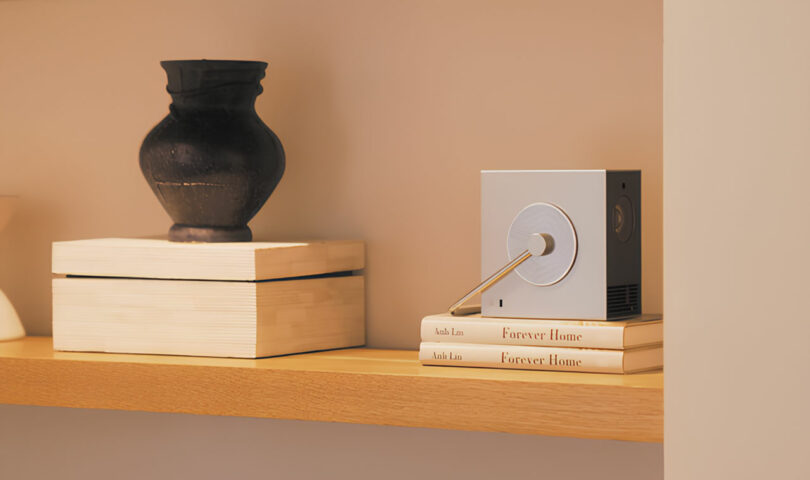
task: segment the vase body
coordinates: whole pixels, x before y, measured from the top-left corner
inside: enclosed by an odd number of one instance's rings
[[[263,62],[187,60],[160,62],[168,77],[168,91],[172,98],[169,114],[148,133],[140,149],[140,165],[145,178],[174,223],[169,232],[169,240],[188,242],[214,242],[251,241],[252,235],[247,223],[262,207],[281,179],[285,168],[284,152],[278,137],[264,124],[255,112],[255,99],[262,91],[261,83],[267,64]]]

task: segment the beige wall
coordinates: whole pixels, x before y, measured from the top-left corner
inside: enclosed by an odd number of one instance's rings
[[[667,0],[665,5],[664,156],[665,194],[665,414],[665,466],[668,480],[719,479],[810,479],[807,433],[810,429],[810,318],[807,310],[810,224],[810,3],[803,1]]]
[[[0,238],[0,287],[6,290],[32,334],[50,332],[50,241],[92,237],[149,235],[165,232],[171,224],[138,171],[137,152],[145,133],[166,114],[169,100],[159,59],[224,58],[265,59],[271,63],[257,111],[285,142],[289,168],[277,191],[251,225],[259,239],[358,237],[368,241],[368,344],[379,347],[416,348],[421,316],[442,310],[474,284],[480,275],[479,170],[486,168],[642,168],[644,173],[644,303],[647,311],[661,311],[661,286],[661,2],[656,0],[588,1],[264,1],[0,2],[0,191],[22,194],[23,209]]]
[[[402,480],[425,479],[462,480],[533,479],[584,480],[653,480],[662,478],[663,451],[660,445],[615,441],[585,440],[521,435],[311,422],[130,412],[118,412],[0,405],[0,477],[4,480],[44,480],[54,478],[61,480],[231,480],[252,479],[293,480]]]

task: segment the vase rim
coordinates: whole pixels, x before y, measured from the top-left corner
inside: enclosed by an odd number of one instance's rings
[[[198,59],[191,59],[187,60],[166,60],[160,61],[160,66],[198,66],[221,67],[226,67],[230,68],[237,67],[253,68],[258,67],[266,68],[268,66],[267,62],[262,61],[244,60],[220,60]]]

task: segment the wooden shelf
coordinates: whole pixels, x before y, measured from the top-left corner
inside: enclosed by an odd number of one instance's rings
[[[415,352],[358,348],[256,360],[89,353],[54,352],[49,337],[28,337],[17,341],[0,342],[0,403],[30,405],[273,418],[516,433],[651,442],[663,441],[663,372],[621,375],[521,371],[421,366]]]

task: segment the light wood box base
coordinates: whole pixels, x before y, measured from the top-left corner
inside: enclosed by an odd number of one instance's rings
[[[53,279],[53,336],[55,350],[73,351],[184,355],[222,357],[254,358],[364,345],[365,341],[364,316],[364,278],[358,275],[257,282],[68,277]]]

